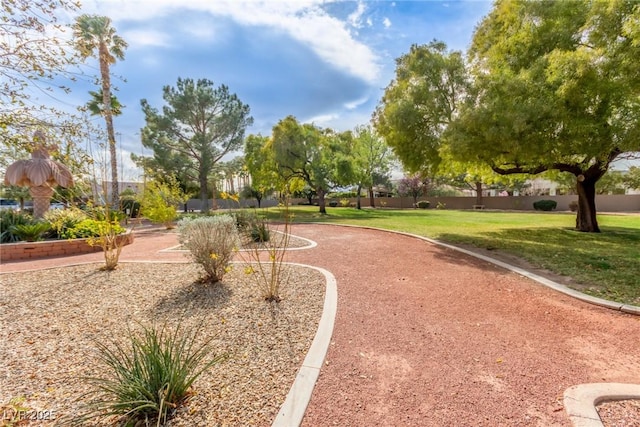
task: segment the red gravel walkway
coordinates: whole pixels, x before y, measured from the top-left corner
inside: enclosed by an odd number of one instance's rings
[[[338,312],[331,346],[303,422],[305,426],[570,426],[562,404],[562,393],[571,385],[594,382],[617,382],[640,383],[640,318],[583,303],[548,289],[534,282],[486,263],[414,238],[385,232],[327,225],[295,225],[292,233],[316,241],[319,246],[306,250],[290,251],[288,260],[326,268],[336,276],[338,287]],[[121,261],[186,261],[184,254],[158,251],[177,244],[175,233],[154,232],[138,234],[134,244],[123,249]],[[103,260],[101,253],[32,262],[5,263],[0,268],[2,272],[62,265],[67,263]]]

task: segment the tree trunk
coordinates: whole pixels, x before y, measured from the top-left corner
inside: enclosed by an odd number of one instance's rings
[[[370,202],[370,207],[373,208],[375,207],[374,194],[372,185],[368,187],[368,191]]]
[[[356,206],[359,211],[361,208],[361,193],[362,187],[360,183],[357,188],[357,201]]]
[[[258,208],[261,208],[261,203],[262,197],[256,197],[257,202],[258,204]]]
[[[105,43],[101,42],[99,48],[100,55],[99,59],[102,85],[104,110],[103,114],[105,119],[107,131],[110,155],[111,175],[111,198],[110,202],[112,209],[119,210],[119,186],[117,168],[117,155],[111,100],[110,76],[108,58],[108,49]]]
[[[318,202],[319,208],[319,212],[322,214],[326,214],[326,209],[325,192],[323,188],[318,188],[316,191],[318,196],[319,204]]]
[[[576,230],[584,232],[600,232],[596,217],[595,194],[596,194],[595,185],[598,179],[588,178],[584,178],[581,174],[578,178],[576,187],[578,195],[578,207],[576,221]]]
[[[478,181],[475,182],[476,200],[476,205],[483,205],[483,199],[482,186],[482,182]]]
[[[200,190],[201,212],[205,212],[209,211],[208,201],[207,180],[206,176],[199,178]],[[214,187],[214,195],[213,199],[215,204],[215,181],[213,185]]]

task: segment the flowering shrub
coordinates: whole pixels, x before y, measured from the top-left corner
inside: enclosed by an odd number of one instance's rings
[[[82,220],[60,234],[60,237],[65,239],[82,238],[96,238],[100,237],[109,231],[109,234],[121,234],[126,230],[115,221],[109,222],[88,218],[83,220]]]
[[[219,215],[210,217],[202,217],[194,219],[182,219],[178,224],[179,239],[181,244],[189,250],[193,260],[202,266],[207,276],[206,280],[213,283],[221,281],[225,273],[229,271],[229,264],[233,255],[239,244],[239,236],[236,226],[236,221],[231,215]]]
[[[50,210],[45,213],[44,219],[50,223],[52,231],[54,232],[56,237],[64,239],[68,237],[69,230],[73,229],[80,222],[88,218],[87,214],[81,210],[76,208],[71,208],[67,209],[60,209]]]

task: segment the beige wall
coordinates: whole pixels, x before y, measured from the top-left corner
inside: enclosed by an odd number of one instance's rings
[[[567,196],[518,196],[496,197],[483,197],[483,203],[486,209],[513,210],[534,210],[533,203],[539,200],[555,200],[557,204],[557,211],[568,211],[570,202],[578,199],[577,194]],[[596,210],[602,212],[640,212],[640,194],[636,195],[596,195]],[[422,197],[417,200],[428,200],[431,204],[430,208],[435,208],[438,202],[444,203],[447,209],[473,209],[476,202],[476,197]],[[393,208],[413,208],[413,201],[411,197],[395,197],[391,198],[375,198],[376,207],[382,207],[382,203],[386,203],[386,207]],[[361,202],[363,207],[369,206],[369,197],[362,197]],[[306,199],[292,199],[292,205],[301,202],[306,202]],[[351,202],[355,202],[356,198],[350,198]]]

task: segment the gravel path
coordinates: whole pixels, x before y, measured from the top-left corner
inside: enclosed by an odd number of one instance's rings
[[[412,238],[385,232],[333,226],[299,225],[292,232],[319,242],[316,249],[292,254],[293,260],[326,268],[333,272],[338,282],[338,311],[332,344],[304,420],[303,426],[468,426],[570,426],[561,401],[564,390],[572,385],[594,382],[640,382],[640,318],[596,307],[559,294],[536,283],[483,262]]]
[[[536,283],[478,260],[413,238],[385,232],[327,225],[294,225],[292,233],[317,241],[316,248],[289,252],[287,260],[323,267],[335,274],[338,285],[338,310],[332,343],[303,422],[303,426],[461,426],[570,426],[561,401],[564,390],[572,385],[595,382],[640,383],[640,317],[620,313],[590,305],[552,291]],[[137,236],[135,245],[123,249],[122,260],[146,260],[152,252],[154,260],[175,261],[185,259],[180,253],[152,251],[170,247],[175,235],[162,233]],[[14,263],[1,269],[31,268],[30,263]],[[100,259],[100,253],[72,257],[76,260]],[[38,263],[55,265],[60,260]]]

